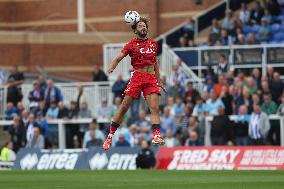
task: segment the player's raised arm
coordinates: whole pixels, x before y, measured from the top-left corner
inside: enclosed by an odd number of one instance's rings
[[[107,70],[107,71],[109,74],[112,73],[119,63],[126,55],[123,53],[119,53],[112,61],[108,69]]]

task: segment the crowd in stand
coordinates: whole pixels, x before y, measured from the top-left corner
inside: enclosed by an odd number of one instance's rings
[[[215,46],[234,45],[256,44],[279,43],[280,41],[284,41],[284,2],[281,0],[265,0],[261,1],[255,1],[250,9],[249,9],[245,3],[241,3],[241,11],[233,12],[227,9],[225,18],[220,23],[217,19],[213,19],[211,24],[209,33],[208,40],[205,44],[200,44],[206,46]],[[187,24],[186,23],[180,32],[181,34],[179,40],[180,47],[192,47],[196,46],[194,42],[194,22],[192,19],[188,19]]]
[[[161,133],[165,138],[166,146],[200,146],[205,144],[205,116],[213,116],[210,130],[211,144],[216,145],[263,145],[267,144],[280,145],[280,124],[277,120],[269,121],[268,116],[273,114],[284,115],[284,84],[278,72],[271,67],[267,67],[267,76],[262,75],[261,71],[256,68],[250,72],[241,70],[233,71],[224,59],[224,55],[221,55],[219,65],[214,69],[207,69],[203,91],[195,89],[193,84],[182,71],[179,60],[173,67],[172,75],[163,78],[168,90],[167,94],[161,93],[160,107],[161,111]],[[58,131],[56,125],[48,124],[48,120],[59,119],[94,118],[91,124],[78,124],[66,125],[66,138],[67,148],[85,148],[93,146],[101,146],[108,131],[108,122],[101,123],[96,120],[110,120],[121,104],[123,99],[122,94],[127,84],[120,75],[112,86],[113,102],[109,102],[104,98],[96,108],[96,118],[92,117],[92,113],[88,108],[88,103],[85,99],[84,86],[78,86],[78,92],[68,106],[64,104],[61,90],[50,80],[45,80],[40,74],[33,84],[33,88],[28,97],[30,105],[26,109],[22,101],[21,85],[24,80],[24,75],[15,68],[8,78],[8,94],[14,96],[7,103],[7,108],[5,112],[5,119],[14,121],[12,125],[4,128],[10,135],[11,143],[7,143],[16,153],[21,147],[40,148],[54,148],[58,143]],[[140,146],[145,141],[150,141],[152,137],[151,126],[149,119],[149,111],[141,106],[142,98],[135,101],[124,118],[123,124],[118,130],[113,140],[113,146],[127,147]],[[105,75],[99,68],[98,74]],[[108,78],[103,76],[101,80],[95,81],[102,81]],[[229,115],[237,115],[231,120]]]

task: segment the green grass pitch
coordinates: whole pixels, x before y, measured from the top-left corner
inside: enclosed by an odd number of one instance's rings
[[[169,171],[147,170],[137,170],[135,171],[4,171],[0,172],[0,188],[3,189],[98,189],[102,188],[107,189],[160,189],[284,189],[284,171]]]

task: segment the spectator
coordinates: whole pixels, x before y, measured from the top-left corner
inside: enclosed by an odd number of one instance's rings
[[[83,85],[79,84],[77,88],[78,90],[78,92],[76,102],[76,108],[79,113],[80,109],[80,105],[83,104],[80,102],[87,102],[87,98],[84,92],[84,88]]]
[[[42,90],[40,88],[38,81],[34,81],[33,84],[33,90],[29,92],[29,97],[28,95],[29,102],[29,106],[30,112],[35,114],[39,109],[39,102],[43,100],[44,98],[44,94]]]
[[[39,75],[38,74],[37,81],[39,84],[39,86],[42,92],[44,92],[46,90],[47,86],[46,80],[45,79],[43,75]]]
[[[240,96],[236,99],[235,100],[235,109],[236,107],[235,112],[237,113],[239,109],[242,105],[244,105],[248,108],[248,112],[251,113],[253,110],[253,102],[252,97],[249,92],[248,89],[244,89],[242,92],[242,95]],[[260,101],[256,102],[259,103],[259,102]]]
[[[261,85],[261,73],[259,69],[258,68],[254,68],[252,71],[252,74],[251,74],[256,83],[258,89],[260,89]]]
[[[194,130],[188,130],[188,137],[185,141],[184,147],[185,146],[201,146],[202,144],[199,139],[198,132]]]
[[[143,140],[141,145],[141,149],[138,153],[137,157],[136,158],[136,166],[137,168],[146,169],[154,168],[156,161],[154,152],[149,148],[149,145],[147,141],[145,140]]]
[[[212,145],[226,145],[228,140],[231,136],[230,131],[231,124],[229,118],[225,113],[224,107],[218,107],[218,114],[220,115],[215,115],[212,122],[211,127],[211,134],[210,132],[211,137],[211,141]]]
[[[101,132],[98,128],[97,121],[96,119],[93,119],[89,126],[89,130],[85,132],[84,136],[83,141],[82,147],[85,148],[87,147],[87,143],[92,140],[93,135],[96,140],[96,142],[101,141],[103,142],[105,140],[105,136],[102,131]],[[92,131],[93,133],[93,134],[91,133]]]
[[[151,127],[152,129],[150,121],[146,120],[146,112],[142,110],[139,113],[139,118],[135,123],[137,133],[142,135],[145,140],[149,141],[151,138]]]
[[[108,81],[108,79],[105,73],[101,69],[98,65],[96,65],[94,66],[93,77],[93,81]]]
[[[87,102],[82,102],[80,108],[79,112],[78,113],[78,117],[81,118],[92,118],[92,115],[91,110],[88,109],[88,105]],[[80,124],[79,127],[79,135],[80,140],[82,140],[85,132],[87,129],[88,125],[86,124]]]
[[[176,121],[177,131],[179,128],[182,132],[183,131],[187,130],[187,126],[189,118],[191,114],[189,106],[185,106],[181,116],[177,118],[176,117]]]
[[[261,84],[261,92],[262,94],[266,93],[270,93],[270,90],[268,81],[262,81]]]
[[[170,77],[168,82],[169,82],[170,87],[174,86],[176,83],[177,80],[178,82],[179,83],[181,87],[185,87],[185,79],[186,79],[184,74],[182,70],[180,69],[179,65],[175,65],[173,66],[172,75]]]
[[[278,108],[277,110],[277,114],[281,116],[284,116],[284,94],[281,99],[281,103]]]
[[[82,136],[80,135],[79,128],[79,124],[67,124],[66,127],[66,138],[67,148],[74,148],[74,137],[76,136],[78,140],[79,144],[79,146],[82,146]],[[70,103],[70,107],[68,113],[68,119],[77,119],[78,117],[78,113],[76,103],[75,101],[71,101]]]
[[[254,79],[252,78],[254,77],[248,77],[246,81],[247,81],[244,87],[244,90],[250,91],[249,92],[251,95],[253,94],[256,94],[258,90],[257,86]]]
[[[26,126],[29,121],[29,117],[30,113],[26,110],[25,109],[22,113],[21,117],[20,115],[21,120],[24,124]]]
[[[7,86],[8,84],[8,89],[7,102],[13,102],[14,106],[16,106],[17,102],[21,101],[23,97],[23,95],[20,87],[23,83],[25,78],[23,73],[21,72],[19,72],[17,64],[12,67],[11,73],[8,77],[8,81]]]
[[[68,109],[64,104],[63,102],[59,102],[58,105],[58,116],[56,116],[60,119],[68,119],[68,114],[69,110]]]
[[[222,28],[229,31],[230,34],[233,30],[234,28],[234,23],[233,12],[231,10],[227,10],[226,13],[226,15],[224,19],[222,24]]]
[[[215,70],[216,75],[225,74],[230,70],[230,67],[228,62],[227,62],[225,54],[220,54],[219,58],[219,62],[217,67],[216,68],[216,72]]]
[[[13,144],[13,151],[15,151],[17,153],[20,148],[24,146],[25,142],[25,128],[23,124],[20,119],[20,117],[16,115],[16,116],[13,117],[13,124],[11,126],[10,125],[8,130],[10,135],[11,141]]]
[[[114,103],[111,115],[113,117],[119,109],[119,108],[122,104],[122,99],[120,97],[116,97],[114,100]],[[120,125],[123,126],[127,126],[129,116],[127,112],[126,114],[124,114],[122,122]]]
[[[4,70],[0,69],[0,86],[4,86],[5,85],[7,80],[6,73]]]
[[[220,37],[220,33],[221,29],[219,25],[218,20],[214,18],[212,21],[212,24],[210,29],[209,40],[210,41],[214,44],[215,44],[215,43]]]
[[[263,15],[262,19],[266,19],[269,25],[272,23],[273,19],[271,14],[269,10],[268,9],[264,9],[264,17]]]
[[[253,32],[249,32],[251,33],[248,33],[247,38],[247,44],[250,45],[254,45],[259,44],[259,42],[256,38]]]
[[[59,102],[63,101],[63,99],[60,89],[58,87],[54,86],[54,84],[52,80],[47,80],[47,87],[44,93],[45,107],[45,112],[43,113],[47,113],[46,112],[49,108],[51,106],[51,102],[53,102],[57,105]]]
[[[25,108],[22,102],[21,101],[17,103],[17,113],[19,116],[23,116],[22,115],[25,110]]]
[[[103,144],[103,140],[99,139],[101,138],[96,138],[96,134],[95,130],[91,130],[89,131],[90,139],[91,140],[87,141],[86,146],[86,148],[95,147],[99,147]]]
[[[262,16],[263,18],[264,13],[263,9],[262,9],[259,1],[257,1],[254,3],[254,7],[252,11],[251,10],[250,18],[251,24],[259,24],[261,20]]]
[[[185,106],[181,97],[177,97],[176,100],[176,102],[173,107],[175,116],[176,118],[180,118],[181,117]]]
[[[220,37],[219,41],[220,39],[221,45],[228,46],[226,45],[231,45],[233,43],[233,39],[232,39],[231,35],[228,35],[228,31],[226,29],[222,29],[221,32]]]
[[[263,96],[263,103],[261,107],[262,111],[266,113],[268,115],[275,114],[277,111],[277,105],[273,100],[272,102],[270,94],[266,93],[264,93]]]
[[[282,94],[283,94],[284,90],[284,84],[280,77],[280,74],[278,72],[274,72],[273,74],[273,78],[270,82],[269,87],[271,92],[272,98],[273,101],[277,103],[280,103],[280,99]]]
[[[247,109],[246,105],[241,105],[239,109],[239,112],[235,121],[234,127],[233,128],[234,134],[236,138],[236,144],[239,146],[245,146],[249,144],[248,130],[248,126],[250,122],[250,115],[248,115],[247,110]]]
[[[13,104],[12,102],[8,102],[7,105],[7,109],[5,111],[5,119],[8,120],[12,120],[14,115],[17,115],[17,109]]]
[[[260,106],[255,104],[253,107],[254,110],[251,116],[250,122],[249,125],[249,136],[251,141],[249,142],[253,145],[263,145],[265,144],[264,141],[267,137],[270,127],[270,125],[268,117],[266,113],[262,112]]]
[[[192,116],[197,117],[198,117],[198,118],[200,121],[200,117],[204,117],[206,112],[207,112],[207,108],[205,103],[204,103],[202,98],[201,97],[197,97],[196,99],[196,103],[193,110]]]
[[[222,91],[225,86],[227,92],[228,90],[229,92],[229,85],[228,85],[224,76],[225,75],[219,75],[218,79],[218,83],[214,85],[213,90],[214,88],[214,91],[218,97],[220,96]]]
[[[183,36],[182,35],[179,39],[179,47],[186,47],[187,46],[187,42],[185,37]]]
[[[272,81],[273,78],[274,68],[270,66],[267,66],[267,77],[269,82]]]
[[[227,82],[228,85],[231,86],[234,84],[235,80],[234,71],[233,70],[229,70],[226,75],[225,78]]]
[[[241,10],[239,14],[240,20],[241,18],[242,23],[246,25],[249,24],[250,18],[250,12],[247,8],[247,7],[246,3],[242,3],[241,6]]]
[[[232,95],[230,95],[228,91],[228,87],[224,86],[223,86],[221,90],[220,97],[224,105],[225,109],[225,114],[228,115],[232,115],[233,113],[233,99]]]
[[[50,106],[47,111],[46,114],[47,121],[48,120],[54,119],[58,118],[59,112],[59,108],[57,106],[57,102],[55,101],[51,101]]]
[[[193,88],[193,83],[189,81],[188,83],[187,81],[187,88],[186,95],[186,99],[192,101],[194,103],[196,102],[196,98],[201,95],[199,93],[196,89]]]
[[[168,130],[166,131],[165,142],[165,146],[167,147],[171,147],[180,146],[180,142],[173,136],[172,130]]]
[[[174,134],[176,131],[176,123],[175,119],[171,114],[170,116],[170,111],[169,107],[165,107],[163,113],[162,117],[161,118],[161,134],[165,135],[165,134],[167,130],[171,130]]]
[[[108,102],[106,98],[103,98],[100,105],[98,105],[97,110],[97,114],[96,114],[98,118],[98,119],[107,120],[111,120],[112,112],[112,108],[113,110],[112,106],[108,105]]]
[[[118,140],[115,144],[115,147],[130,147],[130,143],[126,140],[125,139],[124,135],[122,134],[120,134]]]
[[[213,88],[214,84],[213,77],[209,75],[207,75],[206,78],[203,90],[204,91],[208,93],[210,93]]]
[[[245,38],[243,34],[239,34],[237,35],[236,44],[239,45],[245,45],[246,43]]]
[[[130,133],[130,137],[129,142],[131,147],[133,147],[137,145],[138,143],[138,135],[137,128],[135,124],[132,124],[129,128]]]
[[[37,125],[36,127],[33,127],[33,132],[32,139],[29,141],[28,142],[26,146],[28,148],[40,149],[44,149],[44,147],[45,141],[43,135],[41,135],[40,130],[40,129]]]
[[[34,127],[38,127],[39,126],[35,119],[35,115],[33,114],[29,114],[28,123],[27,121],[26,128],[26,139],[27,143],[31,142],[33,140],[34,130],[33,132]]]
[[[210,94],[210,100],[209,98],[206,102],[207,112],[209,112],[210,115],[218,115],[218,108],[220,107],[224,108],[224,104],[220,98],[218,98],[218,97],[214,91],[213,90]]]
[[[276,1],[278,0],[267,0],[263,1],[266,3],[264,5],[267,10],[272,14],[274,15],[272,16],[276,16],[279,15],[280,11],[280,7],[278,2]]]
[[[123,99],[123,95],[124,89],[125,89],[127,84],[126,83],[123,79],[122,75],[118,75],[117,79],[114,83],[112,87],[112,91],[114,95],[114,100],[117,97],[121,97],[119,98]]]
[[[261,25],[258,31],[259,39],[262,42],[266,42],[270,41],[271,37],[270,35],[271,33],[270,26],[267,24],[269,24],[269,20],[265,19],[267,18],[262,18],[261,21]]]
[[[186,20],[186,24],[181,28],[181,36],[185,38],[187,42],[188,41],[193,40],[194,38],[194,21],[191,17]]]
[[[169,88],[168,92],[168,96],[173,97],[175,100],[175,98],[184,96],[185,92],[185,89],[183,88],[178,80],[175,80],[174,83],[174,85]]]
[[[13,148],[13,143],[11,141],[7,141],[9,142],[6,142],[4,146],[1,150],[1,156],[0,156],[2,161],[15,161],[16,159],[16,155],[14,151],[12,150]]]
[[[49,140],[49,125],[46,119],[41,112],[38,112],[37,117],[37,118],[36,122],[39,123],[40,131],[41,129],[41,134],[43,135],[45,142],[45,148],[51,148],[52,146]]]

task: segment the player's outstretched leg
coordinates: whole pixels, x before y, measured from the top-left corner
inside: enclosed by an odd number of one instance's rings
[[[108,150],[111,147],[112,141],[113,136],[118,128],[119,128],[121,123],[123,120],[124,115],[127,111],[133,100],[131,96],[126,95],[117,113],[114,115],[113,120],[111,123],[109,133],[105,141],[102,146],[104,150]]]
[[[151,113],[151,119],[153,134],[154,136],[152,140],[152,144],[160,145],[164,145],[165,142],[163,138],[161,137],[160,132],[160,124],[159,107],[159,98],[158,94],[154,93],[149,94],[151,95],[146,96],[146,100]]]

